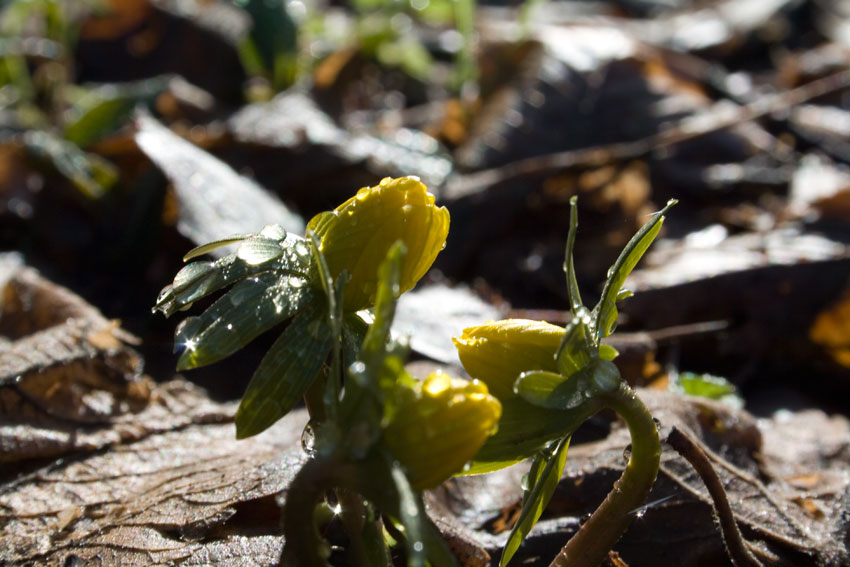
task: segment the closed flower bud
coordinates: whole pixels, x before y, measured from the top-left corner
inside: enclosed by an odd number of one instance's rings
[[[489,437],[496,431],[501,412],[501,403],[488,393],[487,387],[482,382],[457,379],[441,373],[435,373],[412,386],[401,384],[397,386],[395,404],[384,427],[383,438],[385,448],[407,469],[410,482],[415,491],[436,487],[454,474],[461,472],[466,463],[470,461]]]
[[[402,267],[399,293],[410,290],[427,271],[445,244],[449,226],[449,214],[446,208],[436,206],[434,196],[428,193],[425,185],[416,177],[384,178],[378,186],[359,189],[356,195],[332,211],[321,213],[313,218],[307,226],[320,238],[322,252],[326,259],[332,276],[336,277],[346,269],[351,277],[344,290],[344,310],[355,311],[373,305],[376,293],[378,268],[392,245],[399,239],[406,245],[407,254]]]
[[[565,332],[564,328],[539,321],[519,319],[507,319],[465,329],[461,337],[453,339],[463,366],[472,377],[485,382],[491,393],[501,400],[505,400],[515,397],[514,384],[521,373],[533,370],[558,372],[555,355]]]

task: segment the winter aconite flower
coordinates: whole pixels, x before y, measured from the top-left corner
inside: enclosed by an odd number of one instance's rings
[[[411,289],[430,267],[445,243],[449,224],[448,210],[436,206],[425,185],[415,177],[385,178],[378,186],[359,189],[356,195],[332,211],[321,213],[309,221],[308,238],[288,233],[278,225],[269,225],[257,233],[239,235],[199,246],[183,258],[190,262],[161,293],[154,308],[167,316],[190,308],[193,303],[219,291],[221,296],[199,315],[184,319],[175,332],[175,347],[180,353],[178,369],[187,370],[210,364],[230,356],[260,335],[283,323],[288,322],[259,364],[245,392],[235,419],[239,438],[257,434],[285,415],[300,401],[335,349],[342,348],[345,364],[354,362],[366,325],[354,312],[374,306],[378,281],[378,268],[395,242],[401,242],[408,251],[398,281],[398,293]],[[327,277],[343,285],[342,315],[330,309],[338,300],[330,301]],[[201,260],[203,256],[225,245],[236,245],[235,252],[215,260]]]
[[[498,321],[491,321],[479,326],[464,329],[462,336],[453,339],[463,366],[472,377],[485,382],[492,393],[502,401],[515,397],[514,385],[521,372],[532,370],[557,371],[555,354],[565,332],[564,328],[541,321],[518,319],[509,319]]]
[[[442,373],[433,373],[424,380],[413,385],[397,384],[394,408],[384,426],[383,440],[393,457],[405,467],[414,490],[422,490],[435,487],[460,470],[473,457],[496,428],[501,414],[501,403],[488,392],[486,385],[476,380],[471,382],[454,378]]]
[[[428,193],[425,185],[416,177],[384,178],[378,186],[362,188],[351,198],[334,210],[321,213],[313,218],[307,226],[320,238],[322,252],[326,258],[332,277],[336,277],[344,271],[348,272],[350,278],[346,286],[343,300],[344,310],[349,312],[365,308],[373,304],[377,287],[377,270],[392,244],[398,240],[404,241],[407,251],[399,283],[401,293],[412,288],[427,271],[445,244],[449,226],[449,214],[447,209],[435,206],[435,197]]]

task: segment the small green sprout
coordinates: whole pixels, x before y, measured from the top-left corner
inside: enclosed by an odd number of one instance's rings
[[[563,471],[570,435],[588,418],[604,408],[612,408],[626,421],[632,440],[632,451],[625,470],[606,499],[551,563],[557,567],[597,567],[631,522],[630,511],[643,504],[656,478],[661,450],[656,425],[645,407],[621,376],[612,361],[617,355],[616,349],[601,342],[614,331],[618,314],[616,302],[631,293],[621,289],[626,278],[660,231],[666,213],[676,202],[671,202],[636,233],[610,269],[599,302],[591,311],[582,304],[573,263],[573,246],[578,224],[575,196],[571,201],[571,214],[564,266],[572,318],[565,328],[537,321],[504,320],[466,329],[455,342],[462,363],[471,376],[485,382],[502,403],[502,416],[498,432],[486,442],[466,472],[473,473],[495,470],[533,456],[531,468],[525,479],[522,511],[505,546],[499,565],[506,565],[539,518],[552,495]]]

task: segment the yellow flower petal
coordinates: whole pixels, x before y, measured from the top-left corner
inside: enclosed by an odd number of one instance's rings
[[[539,321],[519,319],[509,319],[486,323],[482,325],[465,329],[461,337],[453,339],[463,366],[471,376],[486,383],[491,393],[501,400],[509,399],[515,397],[513,386],[520,373],[533,370],[542,370],[557,372],[557,365],[554,357],[565,331],[562,327]]]
[[[326,257],[331,274],[336,277],[344,270],[348,271],[350,279],[344,293],[344,310],[351,312],[373,305],[377,286],[377,272],[389,249],[398,240],[403,240],[408,250],[401,273],[400,293],[411,289],[430,267],[444,246],[449,226],[449,212],[443,207],[436,207],[433,195],[429,194],[425,185],[416,177],[386,178],[377,186],[360,189],[356,195],[332,211],[321,213],[313,218],[307,226],[321,239],[321,250]]]
[[[489,394],[486,386],[482,382],[456,379],[441,373],[434,373],[412,387],[400,384],[399,406],[384,428],[383,440],[386,447],[391,453],[407,470],[412,487],[417,491],[437,486],[451,476],[461,471],[466,463],[470,461],[489,437],[495,432],[501,413],[501,403]]]

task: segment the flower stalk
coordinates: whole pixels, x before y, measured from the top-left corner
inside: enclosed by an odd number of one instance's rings
[[[644,504],[655,481],[660,463],[661,447],[656,424],[646,407],[626,383],[622,382],[614,392],[601,394],[602,402],[622,417],[628,426],[632,442],[629,460],[624,471],[602,503],[550,563],[550,567],[598,567],[635,518],[630,512]]]

